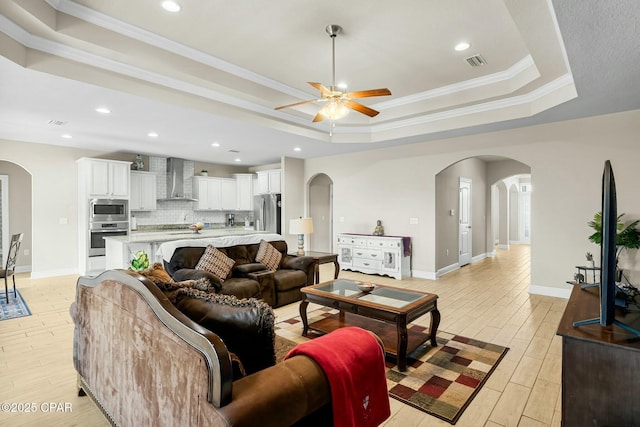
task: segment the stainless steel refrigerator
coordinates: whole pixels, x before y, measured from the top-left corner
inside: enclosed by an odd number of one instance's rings
[[[254,219],[255,229],[258,231],[267,231],[279,234],[281,234],[281,194],[265,194],[254,196]]]

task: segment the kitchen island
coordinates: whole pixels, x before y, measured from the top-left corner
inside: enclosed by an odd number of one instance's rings
[[[188,240],[207,239],[230,236],[241,236],[261,234],[268,234],[270,233],[237,227],[228,227],[226,228],[218,228],[204,229],[196,233],[187,229],[177,230],[171,230],[156,232],[134,232],[127,236],[123,236],[105,237],[106,265],[105,269],[127,269],[136,252],[141,250],[146,252],[149,257],[150,265],[156,262],[162,263],[162,257],[158,252],[158,248],[162,243],[180,240]]]

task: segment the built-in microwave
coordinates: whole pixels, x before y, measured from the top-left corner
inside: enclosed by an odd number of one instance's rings
[[[90,222],[105,222],[128,221],[128,200],[122,199],[91,199],[89,205],[90,206],[89,217]]]

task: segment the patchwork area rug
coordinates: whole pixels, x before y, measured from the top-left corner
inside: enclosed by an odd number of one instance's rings
[[[13,290],[9,290],[9,303],[6,302],[6,295],[3,289],[0,293],[0,320],[4,320],[22,317],[31,315],[31,313],[19,290],[16,290],[16,295],[14,295]]]
[[[508,348],[444,332],[438,331],[437,336],[438,348],[433,348],[429,345],[424,345],[415,350],[408,358],[407,371],[401,373],[395,365],[387,364],[387,380],[390,396],[409,405],[449,422],[454,425],[507,352]]]
[[[404,403],[450,423],[455,424],[507,352],[508,348],[473,339],[438,331],[437,336],[438,347],[432,348],[428,343],[419,347],[407,357],[407,371],[401,373],[395,364],[395,357],[388,358],[386,365],[387,384],[390,396]],[[276,342],[277,360],[281,361],[285,354],[298,343],[307,339],[301,336],[302,322],[298,316],[279,322],[276,326],[278,336]],[[310,323],[334,311],[324,307],[309,314],[308,318]],[[413,325],[409,328],[419,332],[428,331],[425,327]],[[310,331],[309,338],[314,338],[320,335]],[[291,336],[296,342],[283,338],[283,335]]]

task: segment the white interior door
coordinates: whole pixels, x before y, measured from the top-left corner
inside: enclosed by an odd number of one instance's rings
[[[471,215],[471,187],[472,181],[469,179],[460,177],[459,186],[459,267],[470,263],[472,258],[472,238]]]
[[[521,189],[520,198],[520,239],[522,244],[530,244],[531,240],[531,220],[530,216],[531,206],[531,184],[527,183],[525,184],[521,184],[520,189]]]

